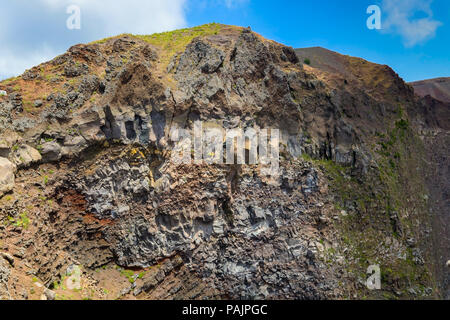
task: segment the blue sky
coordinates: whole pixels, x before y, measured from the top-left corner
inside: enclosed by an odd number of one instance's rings
[[[24,70],[64,52],[73,44],[82,43],[122,33],[134,33],[147,34],[213,22],[251,27],[255,31],[270,39],[295,47],[321,46],[342,53],[360,57],[377,63],[388,64],[407,81],[411,81],[437,77],[450,76],[450,0],[302,0],[291,1],[241,0],[111,0],[107,1],[95,0],[0,0],[0,79],[21,74]],[[66,26],[67,15],[66,10],[71,3],[79,6],[81,13],[81,29],[69,30]],[[370,15],[365,12],[369,5],[378,5],[381,10],[381,30],[369,30],[365,24]]]

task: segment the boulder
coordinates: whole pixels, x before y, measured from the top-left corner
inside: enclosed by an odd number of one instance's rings
[[[37,163],[42,160],[42,157],[38,150],[35,149],[25,144],[22,145],[12,152],[12,154],[10,158],[12,162],[20,168],[25,167],[27,167],[32,164]]]
[[[85,149],[88,145],[86,140],[81,136],[71,137],[73,136],[67,136],[65,139],[64,145],[61,150],[62,155],[65,156],[69,156],[78,154]]]
[[[16,171],[16,165],[15,165],[7,159],[5,158],[0,157],[0,196],[10,191],[14,188],[15,184],[15,177],[14,175]]]
[[[56,293],[55,292],[51,290],[46,288],[44,291],[44,294],[46,298],[45,300],[55,300],[56,296]]]
[[[0,138],[0,157],[8,158],[12,150],[16,148],[15,146],[20,142],[22,138],[16,133],[13,131],[8,130],[4,132],[3,132]]]
[[[35,100],[33,104],[34,106],[34,107],[38,108],[42,106],[43,105],[43,101],[39,99],[37,100]]]
[[[0,252],[0,257],[2,257],[6,260],[8,261],[12,268],[13,266],[14,268],[14,258],[9,254],[4,252]]]
[[[51,162],[60,160],[62,155],[61,152],[62,152],[61,147],[57,142],[53,141],[51,142],[47,142],[42,145],[42,153],[41,151],[43,161],[46,162]]]

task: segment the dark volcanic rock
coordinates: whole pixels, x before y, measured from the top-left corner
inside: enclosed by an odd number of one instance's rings
[[[446,175],[437,176],[447,164],[448,105],[430,97],[420,99],[391,68],[320,49],[293,49],[263,38],[248,29],[214,24],[162,35],[142,36],[126,35],[74,47],[41,68],[55,73],[55,82],[36,75],[42,69],[37,67],[7,85],[20,87],[15,96],[0,97],[0,131],[5,141],[0,141],[0,152],[19,166],[11,192],[0,200],[0,242],[11,252],[21,252],[15,262],[25,284],[36,276],[59,297],[59,281],[80,280],[65,271],[79,265],[82,288],[77,293],[93,292],[95,298],[182,299],[266,299],[431,298],[444,287],[435,287],[433,278],[445,279],[445,274],[429,268],[437,260],[432,256],[437,242],[432,240],[436,230],[447,232]],[[180,150],[195,153],[191,137],[197,120],[205,127],[221,131],[236,129],[262,134],[265,129],[279,129],[279,168],[268,176],[265,163],[253,164],[251,139],[244,145],[244,164],[182,163],[173,160]],[[368,266],[379,265],[383,275],[383,291],[369,291],[365,285]],[[226,150],[226,140],[218,138],[219,148],[209,153],[212,141],[203,139],[203,153],[206,158]],[[51,88],[51,92],[30,92],[34,81],[46,81],[44,88]],[[447,240],[441,240],[439,265],[445,266]],[[5,289],[13,298],[24,297],[19,285]],[[34,108],[21,108],[22,98],[37,102]],[[180,143],[173,140],[175,128],[184,130]],[[0,294],[7,270],[0,265]],[[33,159],[24,156],[26,150],[33,151]],[[439,226],[434,217],[446,222]],[[109,296],[103,288],[114,291]],[[311,64],[302,64],[307,57]]]

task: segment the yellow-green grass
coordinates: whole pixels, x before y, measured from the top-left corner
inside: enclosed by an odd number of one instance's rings
[[[174,54],[180,52],[184,51],[185,48],[194,38],[218,34],[222,28],[227,27],[224,25],[215,23],[211,23],[191,28],[187,28],[148,35],[144,35],[124,34],[116,37],[108,38],[93,42],[97,44],[101,44],[113,39],[126,35],[142,40],[162,50],[160,57],[160,60],[163,65],[167,65]]]

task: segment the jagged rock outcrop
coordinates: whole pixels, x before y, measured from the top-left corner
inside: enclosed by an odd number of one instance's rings
[[[425,181],[425,149],[420,129],[428,133],[431,125],[445,135],[447,130],[426,101],[420,99],[389,67],[372,64],[361,59],[339,57],[339,73],[318,65],[303,65],[302,55],[288,47],[265,39],[248,29],[212,24],[167,34],[147,36],[124,35],[85,45],[78,45],[51,61],[28,71],[12,82],[2,82],[0,88],[20,87],[16,95],[0,97],[0,130],[2,137],[13,131],[21,136],[0,141],[0,151],[17,164],[16,184],[8,198],[1,199],[0,219],[5,221],[0,241],[6,241],[6,249],[19,255],[18,265],[31,276],[37,277],[59,297],[68,294],[60,284],[67,280],[67,268],[80,265],[78,299],[95,292],[94,298],[105,298],[104,289],[110,292],[108,298],[206,299],[211,298],[255,299],[396,298],[437,297],[437,288],[433,287],[432,225],[430,218],[429,192]],[[174,127],[192,135],[199,120],[206,128],[254,130],[259,135],[266,129],[280,129],[280,160],[277,175],[267,175],[263,164],[250,164],[251,146],[245,145],[245,164],[178,163],[172,159],[181,146],[172,139]],[[369,291],[365,285],[367,266],[379,263],[383,272],[383,292]],[[194,153],[195,144],[191,140],[185,149]],[[204,148],[208,151],[212,144],[204,139]],[[10,294],[17,298],[22,294],[17,289]]]
[[[10,270],[10,266],[7,260],[0,256],[0,300],[8,300],[12,297],[11,296],[8,290],[8,282],[11,271]]]

